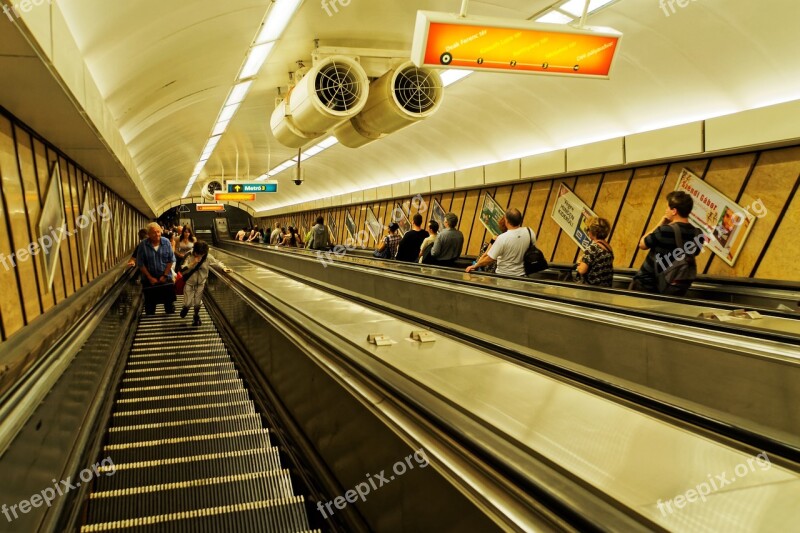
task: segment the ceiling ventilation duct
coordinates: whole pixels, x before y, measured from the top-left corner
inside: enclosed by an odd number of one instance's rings
[[[334,134],[341,144],[351,148],[357,148],[430,116],[439,108],[443,97],[443,85],[438,72],[432,69],[416,67],[411,61],[403,63],[389,71],[371,84],[368,99],[363,111],[348,121],[343,123],[336,128]]]
[[[366,73],[359,63],[352,59],[344,56],[331,56],[319,62],[309,70],[276,108],[271,117],[270,125],[275,138],[283,145],[293,148],[300,148],[311,140],[321,136],[342,122],[354,116],[363,109],[367,101],[369,81]]]

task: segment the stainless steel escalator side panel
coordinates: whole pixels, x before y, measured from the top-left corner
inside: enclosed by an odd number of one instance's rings
[[[293,254],[269,253],[267,264],[372,299],[381,304],[418,315],[422,321],[442,321],[457,324],[465,331],[524,354],[586,373],[599,373],[614,383],[722,421],[800,448],[800,409],[786,409],[786,405],[800,405],[800,348],[728,334],[718,335],[700,328],[693,328],[606,312],[505,294],[487,294],[440,282],[366,269],[353,270],[306,260]],[[264,250],[239,246],[252,252],[253,257],[264,259]]]
[[[112,386],[113,373],[120,363],[118,356],[123,348],[121,344],[128,335],[139,300],[140,288],[136,285],[126,284],[94,330],[86,332],[89,336],[62,375],[0,458],[0,471],[3,475],[3,481],[0,485],[0,503],[10,507],[54,486],[55,482],[73,477],[87,465],[81,465],[75,471],[67,470],[68,461],[74,461],[97,435],[91,431],[95,423],[90,416],[91,405],[99,398],[104,398]],[[0,517],[0,532],[22,532],[55,530],[62,508],[67,508],[78,493],[73,490],[54,500],[51,507],[41,505],[24,513],[17,511],[17,519],[9,512],[10,521],[6,516]]]
[[[348,380],[346,375],[332,376],[306,355],[285,333],[263,319],[226,284],[212,277],[207,288],[207,293],[247,350],[248,354],[292,416],[303,429],[305,436],[339,482],[328,496],[330,502],[371,477],[386,472],[388,477],[394,464],[414,453],[414,448],[339,384],[339,380]],[[372,531],[499,531],[498,527],[432,468],[416,468],[369,494],[366,500],[351,504],[369,525]],[[266,283],[275,287],[275,280],[255,278],[255,283]],[[370,397],[370,403],[383,401],[381,396]],[[314,300],[307,300],[308,305],[315,306]]]
[[[331,295],[320,290],[318,301],[310,296],[315,289],[232,256],[223,256],[234,275],[268,298],[280,294],[290,306],[326,328],[331,334],[358,349],[348,355],[358,358],[358,363],[379,370],[391,369],[398,380],[409,381],[451,406],[455,406],[534,453],[548,459],[604,493],[665,528],[688,532],[682,512],[662,513],[658,504],[673,500],[715,475],[737,473],[736,483],[713,491],[708,499],[735,501],[738,505],[726,509],[728,515],[719,518],[709,507],[696,506],[694,521],[713,531],[720,525],[734,522],[757,527],[768,524],[793,527],[800,518],[800,507],[786,507],[780,489],[787,490],[793,498],[800,497],[800,473],[769,463],[763,468],[748,467],[756,454],[738,450],[560,381],[446,338],[438,338],[434,345],[417,344],[405,340],[417,326],[342,299],[330,309],[321,303],[330,301]],[[313,368],[274,362],[266,365],[277,384],[286,381],[295,387],[286,391],[296,410],[323,428],[314,435],[332,439],[339,461],[359,461],[355,471],[377,465],[362,463],[367,451],[359,448],[359,427],[342,420],[340,414],[332,425],[323,412],[315,411],[307,394],[309,383],[302,384]],[[367,334],[379,331],[398,342],[390,346],[376,346],[367,342]],[[259,357],[270,360],[290,346],[265,346]],[[746,490],[757,492],[757,496],[740,497]],[[750,469],[739,475],[740,464]],[[299,298],[291,299],[295,288]],[[324,387],[313,388],[321,394]],[[249,314],[242,308],[241,317]],[[445,314],[453,309],[440,309]]]

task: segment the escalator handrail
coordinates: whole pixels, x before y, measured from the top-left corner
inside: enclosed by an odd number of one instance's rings
[[[497,291],[527,298],[531,298],[563,304],[576,305],[590,309],[611,312],[651,320],[664,321],[667,317],[671,323],[740,336],[745,335],[763,340],[793,345],[800,345],[800,337],[739,324],[735,325],[680,315],[661,313],[606,303],[571,299],[563,296],[544,294],[532,294],[524,290],[497,286],[488,287],[479,283],[462,280],[443,280],[437,276],[420,272],[414,270],[406,271],[401,268],[402,264],[394,265],[390,268],[379,265],[372,265],[368,266],[346,261],[337,262],[350,268],[383,270],[390,272],[457,285],[462,285],[487,291]],[[310,254],[299,251],[279,251],[272,247],[260,247],[262,251],[269,253],[292,253],[306,260],[312,260]],[[713,302],[709,302],[709,307],[722,307]],[[626,292],[627,296],[640,297],[639,293],[632,295]],[[513,278],[517,281],[525,281],[524,278]],[[792,319],[800,319],[800,317],[791,316]]]

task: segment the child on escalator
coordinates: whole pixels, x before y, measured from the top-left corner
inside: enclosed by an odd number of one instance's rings
[[[194,244],[191,255],[187,256],[182,268],[181,273],[185,282],[183,307],[180,313],[181,318],[186,318],[190,307],[194,307],[194,316],[192,326],[200,326],[201,324],[199,313],[204,289],[209,275],[209,263],[222,266],[224,269],[224,265],[209,254],[209,247],[206,242],[197,240]]]

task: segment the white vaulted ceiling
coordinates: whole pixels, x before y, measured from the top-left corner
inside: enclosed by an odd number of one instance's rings
[[[442,108],[430,119],[355,151],[338,145],[306,162],[306,183],[298,188],[290,182],[290,171],[278,175],[280,193],[261,197],[252,207],[258,211],[380,185],[733,112],[800,97],[800,57],[795,23],[800,9],[794,0],[764,1],[694,0],[667,16],[656,0],[621,0],[590,18],[590,25],[613,27],[624,35],[610,81],[480,73],[447,88]],[[59,0],[58,4],[128,148],[155,208],[180,197],[269,4],[262,0],[138,0],[114,3],[97,0]],[[458,12],[461,0],[353,0],[330,18],[317,0],[306,0],[263,69],[192,191],[194,196],[207,175],[234,177],[238,160],[239,178],[254,178],[296,154],[275,141],[268,126],[278,87],[285,91],[289,73],[300,59],[309,64],[315,38],[321,46],[410,49],[416,10]],[[469,14],[526,19],[554,2],[513,0],[471,1]]]

